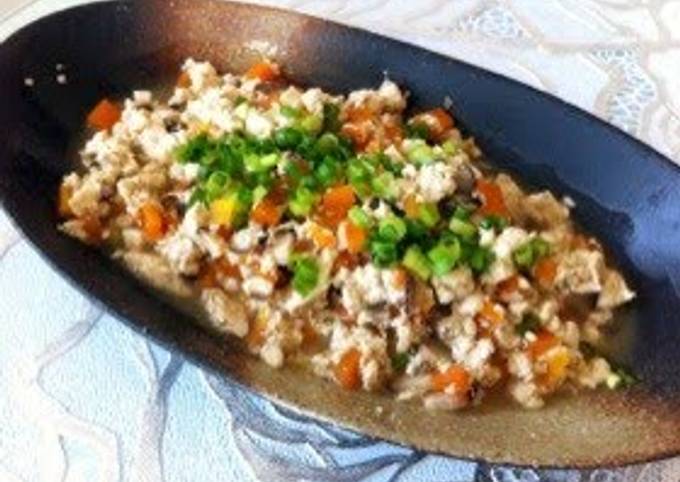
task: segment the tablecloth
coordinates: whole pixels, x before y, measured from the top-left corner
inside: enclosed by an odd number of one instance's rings
[[[680,459],[612,470],[572,471],[513,469],[436,456],[369,439],[301,417],[221,381],[135,333],[73,289],[52,270],[12,227],[6,215],[0,211],[0,482],[11,481],[350,481],[624,481],[680,481]],[[277,5],[349,23],[430,48],[504,74],[550,92],[597,115],[650,144],[680,163],[680,1],[586,0],[283,0],[254,2]],[[83,2],[70,0],[32,1],[0,0],[0,40],[37,17]]]

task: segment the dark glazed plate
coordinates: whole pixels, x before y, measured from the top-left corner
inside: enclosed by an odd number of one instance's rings
[[[210,0],[122,1],[80,7],[47,17],[23,29],[0,46],[0,196],[5,207],[32,243],[68,278],[137,329],[240,384],[311,415],[375,436],[429,450],[494,462],[578,467],[623,464],[680,454],[680,202],[680,171],[667,159],[619,131],[570,106],[523,85],[448,58],[369,33],[293,13]],[[639,293],[633,314],[621,325],[632,334],[628,349],[619,354],[644,381],[636,388],[621,392],[600,392],[560,398],[541,411],[525,411],[513,405],[491,404],[460,413],[426,413],[419,404],[397,404],[385,396],[345,392],[309,374],[289,369],[275,372],[246,354],[232,341],[215,338],[157,297],[104,256],[58,233],[54,205],[59,178],[73,167],[74,157],[67,154],[82,128],[86,113],[100,97],[127,93],[136,88],[153,88],[176,76],[181,61],[188,56],[211,60],[221,70],[242,71],[255,55],[244,46],[256,39],[278,46],[277,58],[294,81],[340,92],[378,84],[384,73],[411,90],[414,107],[436,106],[449,97],[461,125],[476,136],[483,149],[500,168],[511,171],[530,184],[571,196],[576,202],[575,216],[585,228],[602,239]],[[56,63],[66,64],[70,83],[61,85],[54,81]],[[35,78],[35,88],[24,87],[25,77]]]

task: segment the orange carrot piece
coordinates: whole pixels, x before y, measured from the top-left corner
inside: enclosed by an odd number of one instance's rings
[[[276,226],[280,221],[282,214],[282,210],[270,197],[265,197],[255,206],[251,212],[251,220],[263,226]]]
[[[442,138],[440,137],[454,126],[454,122],[452,116],[447,111],[442,108],[437,108],[427,112],[432,120],[429,124],[431,134],[435,139]]]
[[[504,315],[498,308],[495,304],[488,300],[484,302],[484,303],[478,315],[479,316],[489,322],[493,326],[497,326],[502,324],[505,320]]]
[[[246,336],[245,340],[249,347],[254,348],[258,348],[263,344],[265,340],[265,336],[267,325],[267,319],[264,312],[260,312],[251,323],[249,331]]]
[[[550,257],[546,257],[539,260],[534,268],[534,276],[540,285],[545,288],[552,286],[557,273],[557,264],[554,258]]]
[[[356,254],[362,251],[364,247],[367,237],[366,231],[361,227],[356,225],[350,221],[345,222],[345,235],[347,243],[347,250],[351,253]]]
[[[274,63],[267,61],[261,61],[251,66],[246,73],[245,76],[249,78],[256,78],[262,81],[272,81],[276,79],[280,76],[280,69],[278,65]]]
[[[70,206],[70,200],[73,194],[73,190],[72,187],[65,184],[61,184],[59,188],[58,197],[58,215],[62,218],[68,218],[74,216]]]
[[[459,365],[453,365],[445,371],[434,374],[431,377],[431,382],[433,390],[441,392],[446,390],[448,387],[453,386],[456,393],[462,394],[466,393],[470,390],[472,381],[469,373],[464,368]]]
[[[354,122],[350,122],[343,125],[340,132],[346,137],[351,140],[355,148],[360,151],[363,151],[366,146],[369,142],[371,138],[369,124],[362,122],[358,123]]]
[[[186,71],[182,71],[178,77],[176,82],[176,86],[178,87],[185,88],[189,88],[191,85],[191,78],[187,72]]]
[[[519,277],[516,275],[514,275],[498,283],[496,291],[498,296],[501,300],[506,301],[519,289]]]
[[[563,347],[550,356],[547,361],[545,373],[538,377],[538,384],[542,387],[548,390],[553,390],[559,386],[565,378],[567,374],[567,369],[571,360],[569,353],[566,348]]]
[[[476,186],[477,192],[482,196],[482,205],[479,210],[479,213],[483,215],[494,215],[506,217],[508,216],[508,210],[504,201],[503,194],[499,186],[495,183],[483,179],[479,179]]]
[[[360,370],[360,364],[361,354],[356,348],[352,348],[343,354],[338,364],[334,368],[334,374],[337,381],[342,387],[348,390],[354,390],[358,389],[361,383]]]
[[[536,334],[536,340],[531,343],[528,348],[529,353],[532,358],[536,359],[544,354],[554,347],[558,345],[559,341],[556,336],[546,330],[542,330]]]
[[[314,243],[319,249],[335,247],[336,243],[336,238],[332,231],[316,223],[311,223],[309,229],[309,234],[312,239]]]
[[[321,204],[320,215],[322,221],[327,225],[331,227],[336,227],[341,221],[345,219],[350,208],[354,205],[356,198],[353,188],[348,185],[342,185],[330,188],[324,193]]]
[[[87,118],[87,122],[89,126],[98,130],[106,130],[110,129],[120,120],[122,113],[119,107],[114,103],[105,98],[106,99],[101,100],[90,113]]]
[[[152,242],[157,241],[162,238],[166,231],[166,225],[162,208],[157,204],[153,202],[148,202],[142,206],[139,212],[139,218],[143,233],[146,240]]]

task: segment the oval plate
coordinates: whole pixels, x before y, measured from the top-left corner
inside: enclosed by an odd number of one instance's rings
[[[680,454],[680,225],[680,172],[669,160],[619,131],[554,98],[503,77],[421,49],[352,28],[293,13],[210,0],[155,1],[98,3],[55,14],[24,28],[0,46],[0,134],[0,196],[5,207],[29,240],[74,284],[103,303],[135,329],[181,352],[229,379],[312,416],[346,426],[372,436],[454,456],[525,465],[584,467],[623,464]],[[134,89],[155,87],[175,77],[182,60],[189,56],[210,60],[222,71],[243,71],[256,54],[244,46],[261,40],[277,47],[276,57],[293,81],[341,92],[379,84],[385,73],[410,90],[415,109],[439,105],[449,98],[461,126],[474,135],[492,161],[533,185],[570,196],[576,201],[575,218],[603,241],[639,293],[632,319],[623,324],[633,335],[626,359],[643,382],[630,391],[590,393],[559,398],[541,411],[525,411],[511,404],[491,403],[460,413],[427,412],[417,403],[396,403],[387,396],[347,392],[298,369],[272,370],[245,353],[237,343],[212,336],[155,295],[104,256],[58,233],[54,204],[60,177],[75,166],[69,147],[76,143],[87,112],[101,97],[128,93]],[[68,65],[69,83],[63,86],[53,81],[56,63]],[[35,88],[24,87],[25,77],[35,78]]]

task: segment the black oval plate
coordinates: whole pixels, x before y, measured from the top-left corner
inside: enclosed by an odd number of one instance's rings
[[[136,329],[180,351],[226,377],[306,413],[376,436],[434,451],[495,462],[580,467],[648,460],[680,453],[680,216],[680,171],[669,160],[620,131],[569,105],[521,84],[452,59],[373,34],[293,13],[210,0],[97,3],[52,15],[21,30],[0,46],[0,199],[25,235],[64,275]],[[568,195],[576,201],[575,218],[601,239],[631,280],[639,295],[629,327],[636,333],[626,358],[643,381],[637,388],[623,392],[601,392],[565,397],[536,413],[509,405],[491,404],[461,413],[430,413],[415,404],[393,402],[388,396],[345,392],[294,368],[275,372],[244,353],[236,342],[215,338],[153,294],[106,257],[58,233],[54,199],[61,176],[74,167],[74,157],[66,153],[81,131],[86,113],[102,97],[158,86],[177,75],[179,65],[188,56],[211,60],[221,70],[242,71],[255,55],[244,46],[254,39],[278,46],[277,58],[294,81],[340,92],[378,84],[387,70],[391,78],[410,89],[414,108],[437,106],[450,98],[456,117],[499,168],[506,169],[532,185]],[[56,63],[68,66],[68,85],[60,85],[54,80]],[[23,85],[26,76],[36,80],[33,89]],[[376,415],[377,404],[383,407],[382,415]]]

